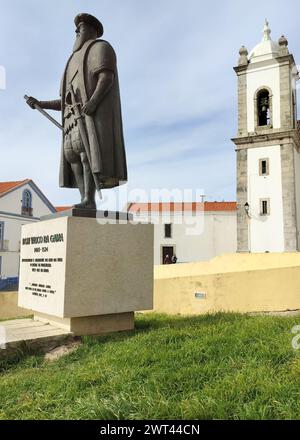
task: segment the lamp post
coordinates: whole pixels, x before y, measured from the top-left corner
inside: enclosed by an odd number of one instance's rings
[[[248,217],[251,218],[250,213],[250,206],[248,202],[246,202],[244,206],[245,211]]]
[[[249,253],[251,252],[250,235],[251,231],[250,226],[250,221],[251,217],[250,212],[250,206],[248,202],[246,202],[244,206],[245,211],[248,218],[248,243]]]

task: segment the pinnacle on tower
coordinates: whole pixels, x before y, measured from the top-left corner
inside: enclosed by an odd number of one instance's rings
[[[266,41],[271,40],[270,33],[271,35],[271,30],[269,26],[269,23],[267,19],[265,19],[265,24],[263,30],[263,41]]]

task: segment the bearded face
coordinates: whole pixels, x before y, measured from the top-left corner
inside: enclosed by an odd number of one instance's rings
[[[91,26],[86,23],[82,22],[83,23],[79,23],[77,28],[75,32],[76,32],[76,37],[75,42],[73,48],[73,52],[77,51],[82,47],[85,42],[91,39],[95,39],[97,37],[97,33],[95,29]]]

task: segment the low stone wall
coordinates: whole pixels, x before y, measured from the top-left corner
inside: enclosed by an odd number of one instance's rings
[[[189,315],[211,313],[220,311],[243,312],[278,312],[290,310],[300,310],[300,253],[283,253],[279,254],[229,254],[217,257],[208,262],[156,266],[154,272],[154,311],[164,313]],[[0,319],[27,316],[33,313],[17,306],[17,292],[0,292]]]
[[[7,319],[16,317],[27,316],[31,315],[32,313],[31,311],[18,307],[17,303],[18,301],[18,293],[16,292],[0,292],[0,319]]]
[[[245,312],[268,312],[294,310],[300,310],[300,253],[283,253],[279,254],[230,254],[217,257],[208,262],[160,266],[155,267],[154,300],[154,311],[172,314],[199,314],[212,313],[220,311]]]

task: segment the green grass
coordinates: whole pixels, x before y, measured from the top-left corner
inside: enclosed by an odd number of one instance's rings
[[[173,317],[151,314],[137,317],[135,332],[118,334],[95,338],[85,338],[83,344],[74,352],[52,363],[44,361],[43,356],[25,354],[17,361],[0,365],[0,419],[214,419],[300,419],[300,351],[293,350],[291,344],[293,326],[300,324],[300,317],[291,318],[221,314],[198,317]]]

